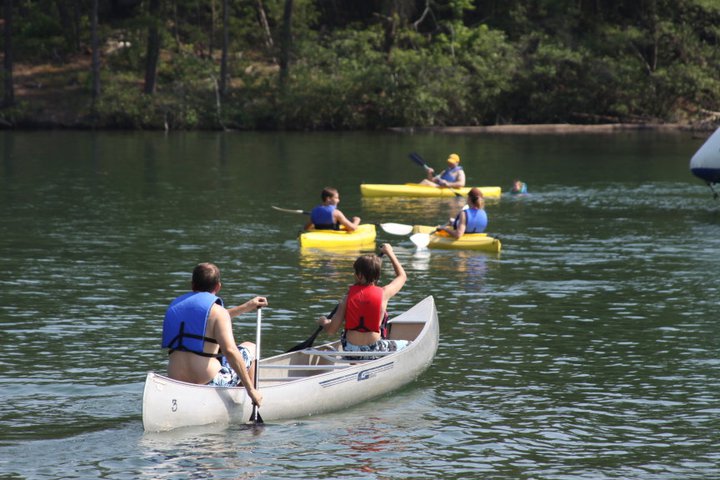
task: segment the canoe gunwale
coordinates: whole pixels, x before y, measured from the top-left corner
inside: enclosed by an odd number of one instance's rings
[[[433,298],[429,296],[398,316],[398,326],[417,324],[418,331],[413,341],[403,350],[372,360],[351,361],[342,368],[335,368],[336,364],[312,365],[314,371],[308,375],[283,375],[278,367],[280,362],[292,363],[302,356],[317,362],[329,361],[299,352],[284,353],[260,360],[260,388],[265,396],[261,410],[265,422],[319,414],[349,407],[373,397],[386,394],[416,379],[433,361],[439,342],[438,318]],[[248,423],[250,416],[251,406],[244,387],[219,387],[191,384],[171,379],[153,372],[148,372],[143,397],[143,423],[146,431],[163,431],[181,427],[203,425],[213,423]],[[276,376],[268,375],[263,379],[263,370],[279,372]],[[315,348],[322,350],[340,342],[335,341]],[[168,411],[172,403],[180,413]],[[338,352],[326,351],[322,352],[338,356]],[[303,371],[293,367],[288,373]],[[292,401],[302,397],[303,402]],[[361,388],[354,386],[363,381]],[[414,322],[409,315],[413,311]]]

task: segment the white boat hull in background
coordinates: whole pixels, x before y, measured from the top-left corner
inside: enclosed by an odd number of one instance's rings
[[[693,174],[706,182],[710,185],[720,183],[720,128],[718,128],[706,141],[693,156],[690,162],[690,169]]]

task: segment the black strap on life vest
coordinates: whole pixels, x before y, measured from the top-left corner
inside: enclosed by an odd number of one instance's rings
[[[168,347],[168,355],[169,355],[176,351],[186,351],[201,356],[211,358],[217,358],[219,359],[223,357],[222,353],[215,354],[192,350],[187,348],[182,345],[182,339],[187,338],[200,339],[207,342],[218,344],[217,340],[204,336],[184,332],[185,322],[181,322],[179,333],[169,342],[169,345],[179,344],[177,348]]]

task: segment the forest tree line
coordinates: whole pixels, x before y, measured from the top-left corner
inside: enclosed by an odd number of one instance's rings
[[[720,115],[720,0],[3,0],[3,98],[0,120],[7,126],[35,125],[51,111],[64,110],[65,126],[106,128],[235,129],[377,129],[390,127],[554,123],[716,122]]]

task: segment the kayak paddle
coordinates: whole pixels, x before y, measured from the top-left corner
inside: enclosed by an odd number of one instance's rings
[[[411,160],[415,163],[423,167],[428,172],[431,168],[424,160],[420,155],[415,152],[409,154]],[[444,188],[448,188],[451,192],[455,194],[456,197],[463,197],[463,195],[455,190],[451,187],[442,187]]]
[[[413,229],[413,226],[404,224],[389,222],[391,223],[387,223],[375,224],[381,228],[387,233],[395,235],[407,235],[411,233]],[[290,209],[282,208],[275,206],[271,206],[275,210],[287,213],[310,215],[310,212],[298,209]]]
[[[311,212],[302,210],[296,209],[289,209],[281,208],[276,206],[272,206],[273,209],[277,210],[282,212],[299,214],[310,215],[310,213]]]
[[[254,387],[257,391],[258,386],[259,376],[260,347],[261,335],[261,308],[257,308],[256,342],[256,353],[254,373]],[[251,419],[255,425],[263,424],[264,422],[259,412],[259,407],[254,402],[251,415]]]
[[[287,353],[302,350],[312,347],[315,340],[319,333],[323,330],[323,326],[318,326],[315,332],[307,339],[305,341],[298,344],[285,352]],[[326,318],[331,319],[336,312],[340,304],[337,304]]]
[[[419,249],[423,249],[427,247],[430,241],[430,234],[426,233],[417,233],[410,236],[409,238],[412,242]]]

